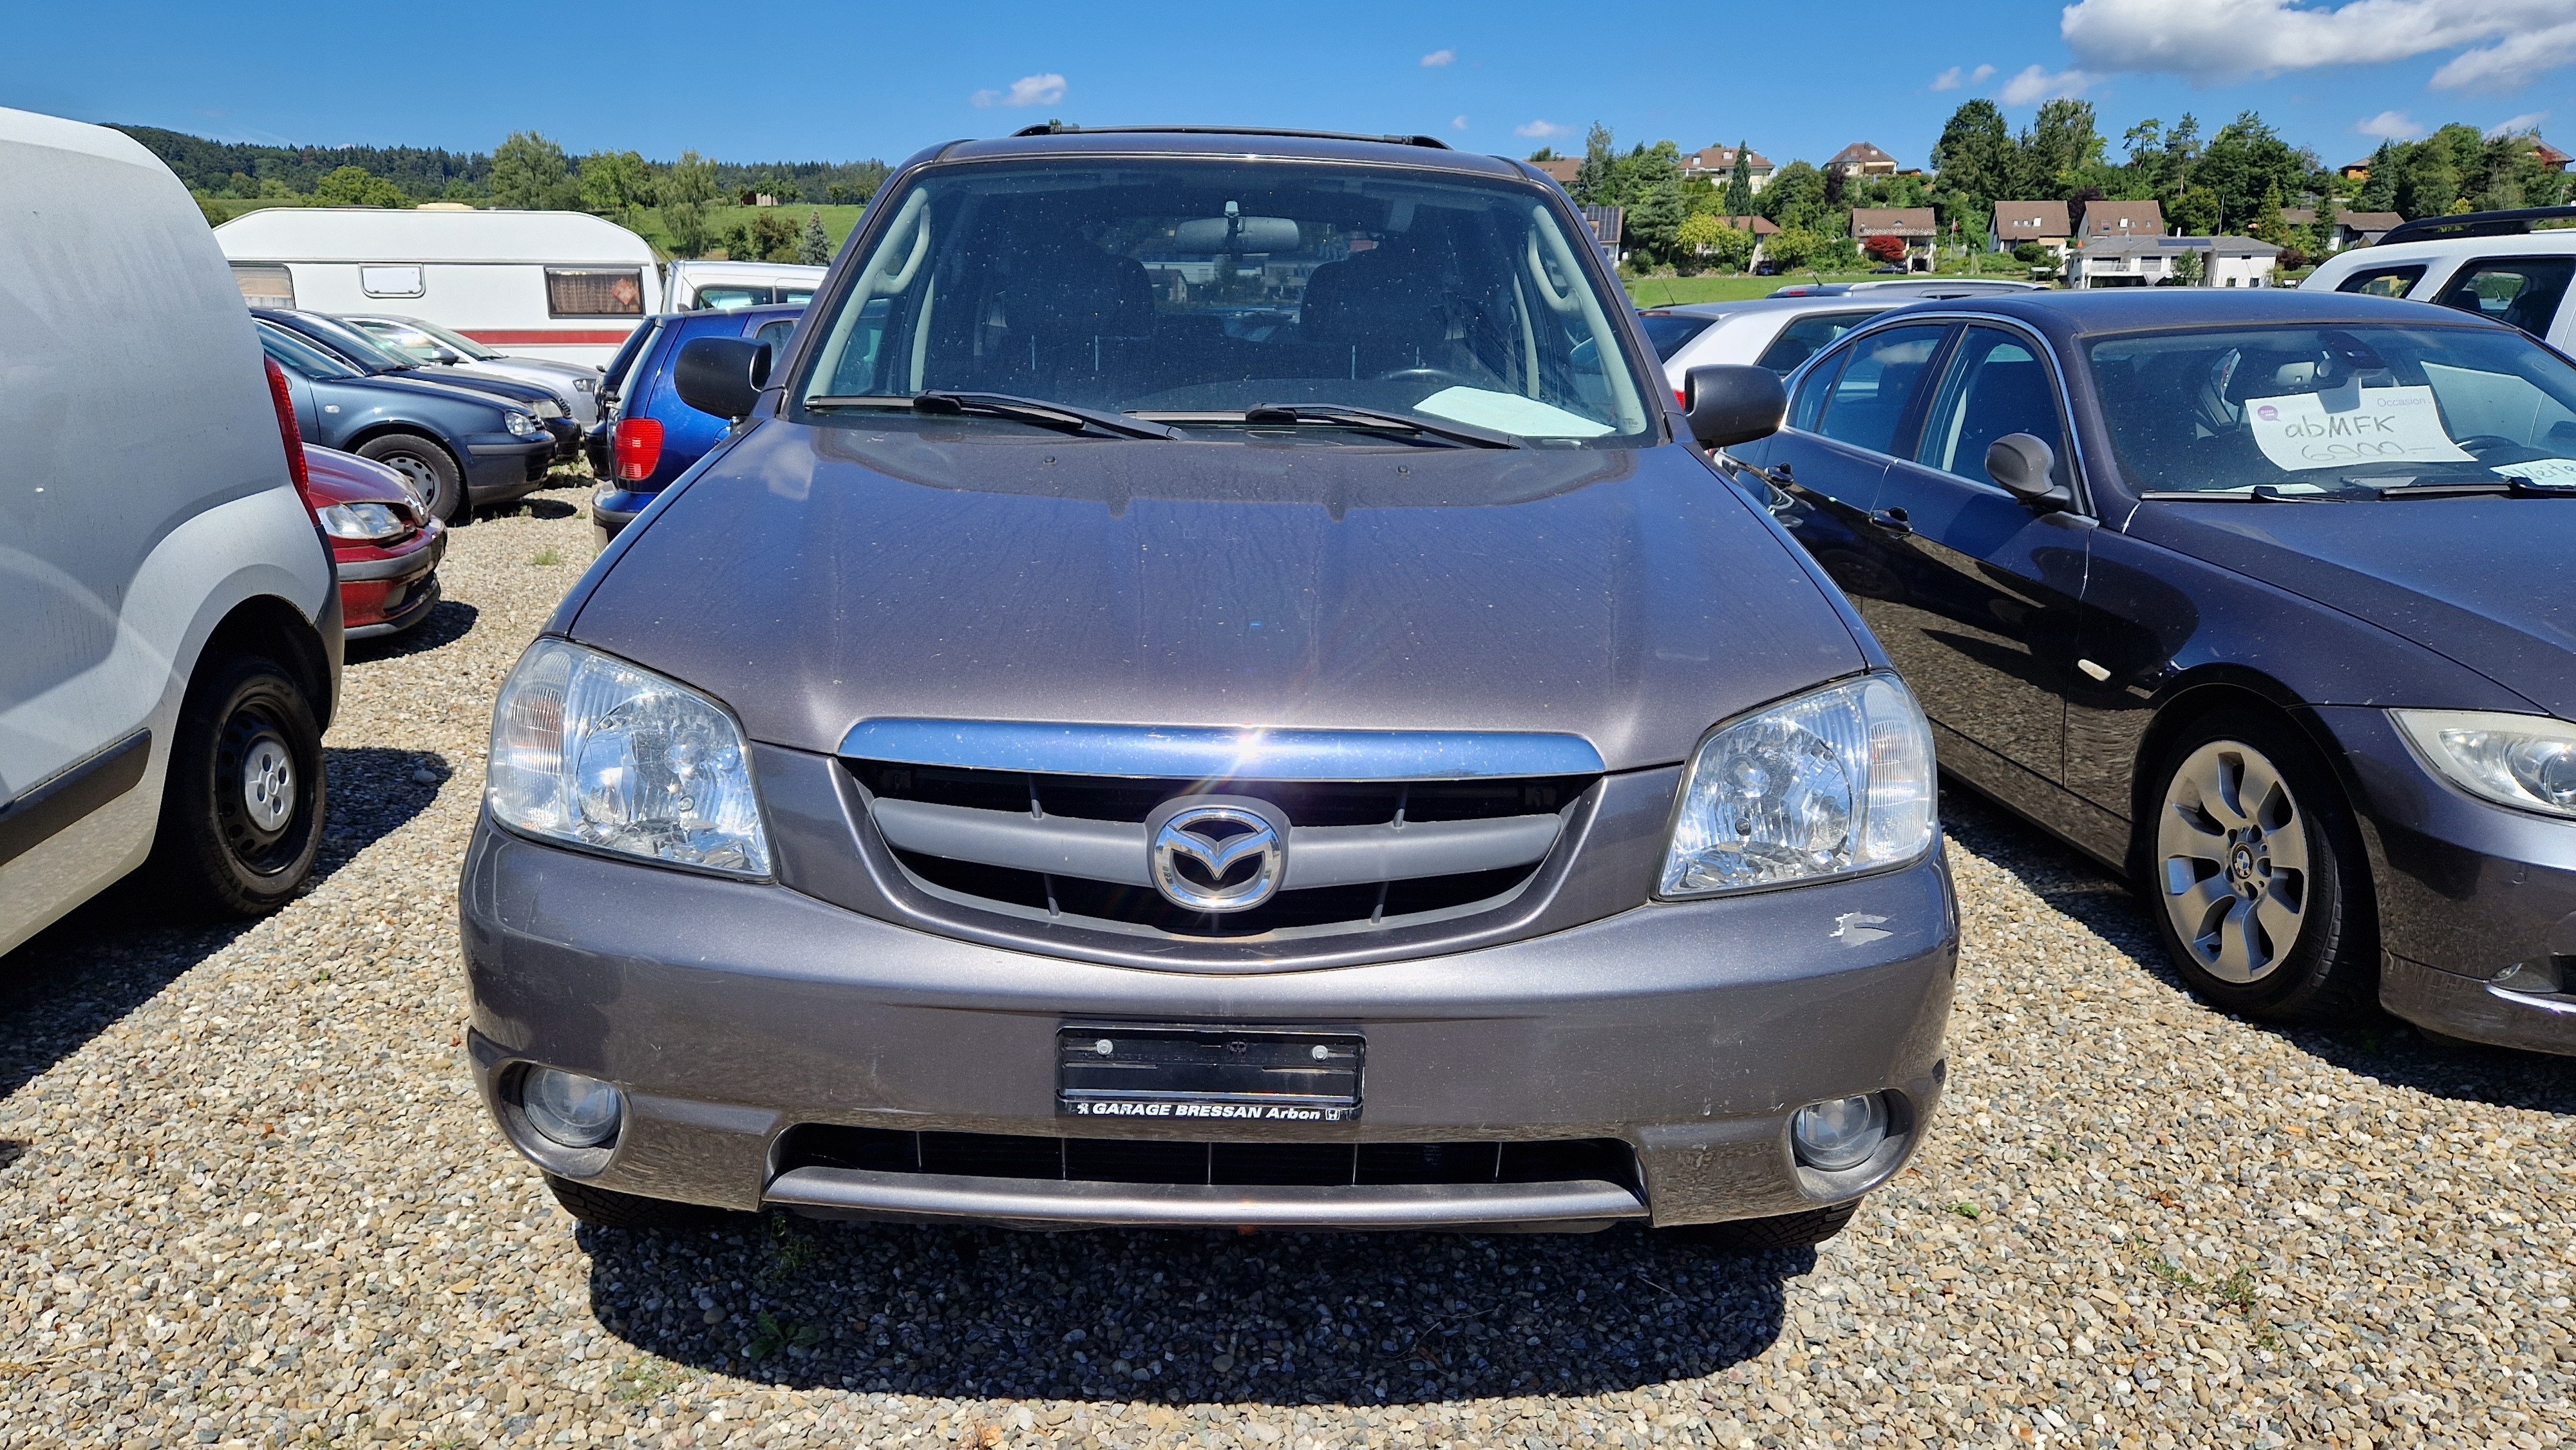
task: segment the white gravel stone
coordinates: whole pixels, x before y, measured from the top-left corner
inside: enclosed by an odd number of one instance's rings
[[[1946,801],[1967,932],[1948,1103],[1927,1152],[1822,1250],[1727,1261],[1623,1230],[1586,1238],[1095,1233],[1046,1236],[763,1220],[676,1236],[578,1231],[482,1117],[465,1066],[453,885],[478,798],[491,694],[590,554],[575,487],[459,531],[443,569],[449,603],[414,637],[354,646],[329,746],[332,819],[321,880],[286,912],[245,929],[174,925],[120,891],[0,962],[0,1445],[1181,1446],[1353,1450],[1393,1446],[2061,1446],[2562,1445],[2576,1416],[2576,1083],[2567,1060],[2434,1048],[2400,1027],[2283,1034],[2211,1013],[2177,988],[2129,898],[2090,866],[1966,798]]]

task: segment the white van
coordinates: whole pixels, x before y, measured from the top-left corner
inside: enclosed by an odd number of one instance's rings
[[[501,353],[576,363],[605,365],[642,319],[662,309],[662,289],[654,251],[642,237],[607,220],[581,213],[548,211],[343,208],[271,208],[242,214],[214,230],[249,305],[343,313],[395,313],[442,325]]]
[[[188,192],[161,162],[119,132],[3,108],[0,115],[0,277],[7,277],[0,327],[0,647],[0,953],[149,861],[162,899],[214,914],[250,915],[283,905],[309,879],[323,831],[322,737],[335,699],[344,632],[333,564],[302,488],[303,454],[283,382],[266,362],[241,297]]]
[[[795,264],[689,260],[669,263],[668,310],[675,312],[706,310],[734,311],[757,305],[810,302],[828,268]]]

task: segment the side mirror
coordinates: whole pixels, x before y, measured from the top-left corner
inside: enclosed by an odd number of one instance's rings
[[[450,366],[460,365],[468,361],[463,355],[445,347],[433,348],[432,360],[435,364]]]
[[[2026,432],[2003,435],[1989,446],[1985,461],[1986,470],[1998,485],[2032,506],[2065,507],[2071,500],[2066,490],[2054,483],[2052,477],[2055,461],[2053,450],[2047,442]]]
[[[1765,367],[1746,365],[1710,365],[1690,369],[1685,378],[1685,409],[1693,436],[1704,447],[1715,449],[1766,437],[1778,431],[1786,412],[1787,396],[1781,377]]]
[[[689,341],[680,351],[673,372],[673,385],[681,400],[692,408],[730,421],[750,415],[767,379],[771,352],[766,345],[739,338],[708,337]]]

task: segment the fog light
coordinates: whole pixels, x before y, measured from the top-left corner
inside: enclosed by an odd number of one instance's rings
[[[622,1118],[622,1096],[613,1085],[589,1077],[548,1068],[528,1068],[520,1087],[521,1105],[530,1124],[552,1141],[570,1148],[596,1147],[615,1137]]]
[[[1889,1119],[1883,1097],[1871,1094],[1814,1103],[1797,1110],[1791,1126],[1798,1159],[1809,1167],[1831,1172],[1858,1167],[1876,1154],[1887,1137]]]

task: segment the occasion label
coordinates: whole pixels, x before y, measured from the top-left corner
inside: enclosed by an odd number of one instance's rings
[[[2416,463],[2471,462],[2475,459],[2450,439],[2443,427],[2432,390],[2426,386],[2359,388],[2359,407],[2329,411],[2324,394],[2297,394],[2247,400],[2246,415],[2265,458],[2286,472],[2367,463]]]

